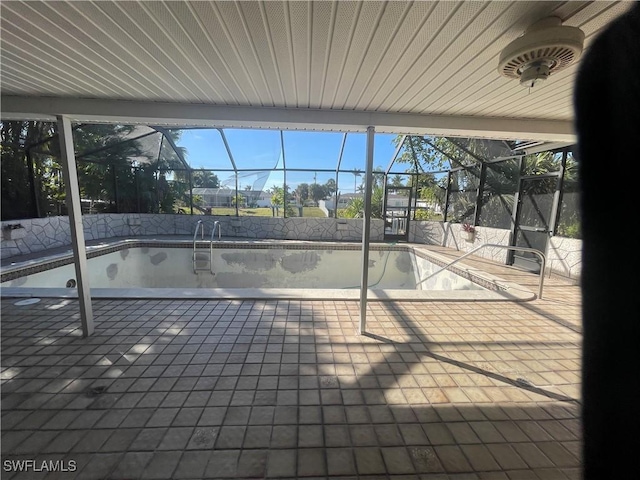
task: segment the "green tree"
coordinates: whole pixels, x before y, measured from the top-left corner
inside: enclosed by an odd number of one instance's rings
[[[390,185],[393,187],[400,187],[404,186],[404,184],[402,176],[399,174],[397,174],[392,177]]]
[[[284,200],[285,196],[283,187],[274,186],[268,191],[272,194],[270,198],[272,206],[284,206]]]
[[[286,215],[290,217],[295,215],[295,212],[290,202],[290,195],[288,192],[288,186],[282,187],[277,186],[273,186],[269,191],[271,194],[271,202],[272,206],[279,210],[284,208],[286,197],[287,204]]]
[[[1,216],[2,220],[29,218],[38,216],[38,211],[46,212],[47,202],[40,193],[42,187],[38,180],[44,172],[46,165],[41,165],[45,156],[51,156],[57,149],[53,142],[46,142],[40,145],[36,153],[35,147],[29,153],[26,149],[54,136],[56,124],[47,122],[0,121],[1,202]],[[34,172],[35,180],[30,173],[30,168]]]
[[[481,210],[481,224],[498,228],[510,228],[515,198],[515,193],[518,189],[521,172],[520,162],[516,159],[511,159],[511,149],[505,142],[488,139],[474,139],[412,136],[406,137],[403,152],[395,162],[407,164],[407,172],[418,173],[418,191],[421,198],[433,200],[443,204],[446,187],[450,189],[448,221],[469,221],[475,212],[477,192],[482,162],[494,160],[487,166]],[[557,171],[562,157],[549,151],[523,157],[522,175],[534,175]],[[430,171],[458,169],[450,175],[450,185],[445,185],[443,180],[437,181],[433,178],[424,183]],[[569,160],[565,173],[565,189],[570,189],[576,176],[575,162]],[[550,183],[541,181],[534,184],[528,194],[549,193]],[[566,225],[574,225],[570,231],[578,230],[577,208],[573,208],[573,214],[566,216]],[[398,135],[393,142],[398,145],[402,137]],[[503,156],[505,160],[494,161]]]
[[[329,178],[331,179],[328,179],[324,186],[324,189],[326,193],[326,196],[330,196],[336,193],[336,182],[333,178]]]
[[[246,199],[245,197],[242,193],[238,192],[232,197],[231,202],[234,207],[236,204],[240,207],[242,207],[246,205]]]
[[[362,218],[364,213],[364,197],[353,197],[347,206],[342,212],[342,216],[346,218]],[[383,197],[384,195],[382,187],[375,187],[372,192],[371,207],[371,218],[382,219],[382,211]]]
[[[328,195],[326,187],[317,183],[309,185],[309,198],[315,202],[317,202],[327,197]]]
[[[383,167],[378,166],[373,169],[372,176],[372,186],[373,188],[380,187],[384,187],[384,172],[382,168]]]
[[[309,197],[309,193],[310,185],[306,183],[301,183],[297,185],[294,191],[294,195],[296,200],[297,205],[302,205]]]
[[[81,198],[90,201],[104,211],[152,211],[156,194],[150,195],[150,190],[155,190],[155,172],[149,165],[151,159],[138,139],[139,126],[75,124],[73,128],[74,141]],[[15,216],[28,217],[62,214],[66,212],[64,201],[66,194],[62,179],[59,155],[59,142],[55,123],[26,122],[2,122],[2,165],[3,219]],[[14,205],[10,212],[5,209],[5,205]],[[33,183],[28,169],[33,168]],[[21,202],[15,200],[20,197],[30,201]],[[25,208],[20,210],[15,206],[24,204]],[[22,176],[26,181],[17,182]],[[33,202],[34,193],[38,201]],[[10,150],[11,146],[20,148]]]
[[[218,188],[220,184],[219,179],[215,173],[209,170],[205,170],[202,166],[200,169],[192,171],[192,183],[195,188]]]

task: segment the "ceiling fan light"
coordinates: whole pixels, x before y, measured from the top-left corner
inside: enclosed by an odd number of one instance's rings
[[[520,72],[520,85],[521,85],[527,88],[531,88],[541,81],[546,81],[550,75],[551,71],[551,62],[547,61],[543,61],[539,62],[534,62],[523,67]]]
[[[518,79],[523,86],[530,87],[575,63],[582,54],[584,39],[584,32],[577,27],[563,26],[560,19],[556,17],[549,17],[533,24],[524,34],[511,42],[504,48],[500,56],[498,70],[501,75],[510,78]]]

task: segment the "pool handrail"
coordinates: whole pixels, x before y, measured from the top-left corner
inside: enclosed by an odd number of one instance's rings
[[[212,230],[211,235],[211,241],[215,240],[214,239],[215,233],[217,228],[218,234],[218,240],[221,240],[221,231],[220,222],[216,220],[217,221],[214,221]]]
[[[216,230],[217,228],[218,234],[218,241],[222,240],[221,239],[221,229],[220,222],[218,221],[214,221],[209,244],[210,254],[210,270],[211,274],[215,274],[213,270],[213,243]]]
[[[201,240],[204,240],[204,224],[202,220],[198,220],[195,229],[193,239],[192,259],[194,275],[198,271],[196,261],[197,239],[199,230],[201,234]]]
[[[546,256],[539,250],[527,247],[510,246],[497,244],[485,243],[473,249],[452,261],[443,267],[419,281],[416,285],[419,285],[458,262],[485,247],[500,248],[515,251],[520,251],[533,253],[539,256],[541,260],[540,277],[538,291],[538,299],[542,299],[542,295],[544,279],[544,275],[546,264]]]
[[[201,240],[205,239],[204,238],[204,224],[202,220],[198,220],[196,224],[196,227],[194,232],[193,241],[194,249],[195,249],[197,238],[198,231],[200,230],[201,234]]]

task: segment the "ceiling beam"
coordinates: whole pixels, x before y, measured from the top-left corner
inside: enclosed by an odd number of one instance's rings
[[[175,126],[203,126],[215,128],[251,128],[321,130],[349,132],[366,132],[368,126],[375,126],[377,133],[494,138],[511,140],[537,140],[574,143],[576,139],[572,121],[437,115],[364,111],[237,106],[133,101],[105,99],[84,99],[26,96],[1,96],[1,119],[6,120],[54,120],[56,115],[64,115],[77,122],[116,123]]]

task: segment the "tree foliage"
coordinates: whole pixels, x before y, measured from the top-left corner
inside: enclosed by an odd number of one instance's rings
[[[220,184],[219,179],[217,175],[211,171],[201,168],[192,172],[192,183],[195,188],[219,188]]]
[[[539,175],[559,171],[562,154],[546,152],[525,156],[520,164],[519,159],[513,158],[509,145],[499,140],[408,136],[405,140],[403,151],[396,162],[407,165],[406,171],[418,174],[412,177],[412,187],[416,182],[419,198],[439,204],[444,209],[445,191],[449,189],[448,221],[460,222],[472,220],[476,207],[482,162],[488,162],[481,202],[480,224],[498,228],[510,228],[515,199],[521,177]],[[562,206],[558,231],[574,236],[579,229],[576,205],[568,205],[573,197],[568,197]],[[569,155],[565,172],[565,191],[570,192],[577,181],[577,169],[575,160]],[[533,197],[548,195],[553,182],[532,182],[527,194]],[[444,175],[437,181],[434,172],[455,170],[449,176],[449,185]],[[397,146],[403,137],[399,136],[393,140]]]
[[[271,203],[277,213],[284,208],[286,199],[286,215],[290,217],[295,216],[295,212],[291,203],[291,195],[289,192],[289,187],[285,185],[285,187],[274,186],[270,189],[271,197]]]
[[[79,185],[83,208],[91,204],[91,212],[175,212],[180,206],[189,204],[189,187],[188,172],[182,160],[187,153],[181,148],[176,151],[161,133],[145,130],[135,126],[104,124],[75,124],[73,130]],[[8,122],[2,121],[0,125],[2,156],[2,220],[66,214],[66,193],[61,171],[59,142],[55,123],[24,121]],[[180,132],[168,132],[175,142]]]
[[[364,197],[353,197],[350,201],[346,208],[342,210],[342,216],[346,218],[363,218],[364,214],[364,208],[365,206]],[[371,202],[371,218],[382,219],[382,212],[384,192],[382,187],[378,186],[373,188]]]
[[[310,185],[306,183],[301,183],[297,185],[297,186],[294,192],[295,199],[297,204],[301,205],[309,198],[310,190]]]

